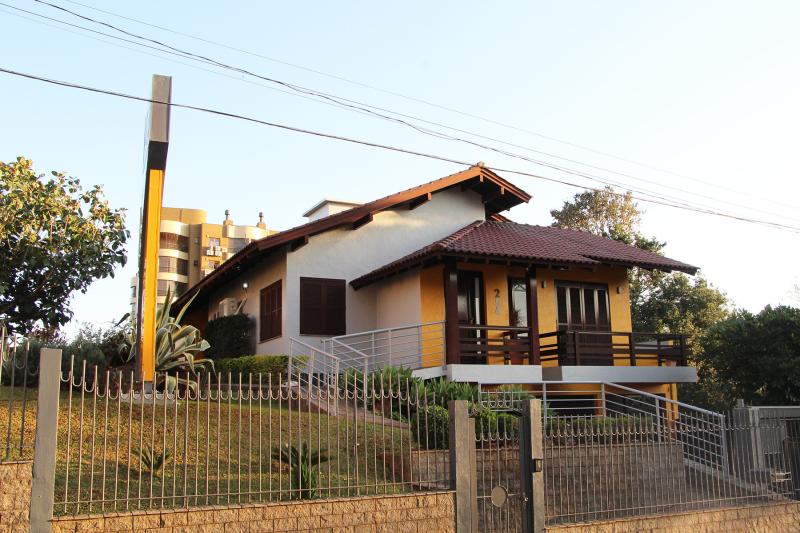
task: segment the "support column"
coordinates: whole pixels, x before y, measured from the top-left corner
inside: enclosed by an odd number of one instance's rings
[[[527,269],[526,274],[527,291],[528,295],[527,302],[527,326],[529,329],[529,365],[541,365],[539,330],[538,305],[538,286],[536,276],[536,269],[532,267]]]
[[[526,533],[543,533],[545,529],[544,469],[542,404],[540,400],[532,399],[522,403],[522,411],[520,445],[520,459],[523,484],[522,488],[526,499],[526,504],[523,515],[523,526],[522,531]]]
[[[446,258],[444,268],[444,286],[445,308],[445,330],[446,364],[456,364],[460,363],[460,337],[458,313],[458,280],[456,258]]]
[[[477,533],[478,529],[476,453],[475,446],[475,421],[469,417],[468,408],[468,402],[463,400],[451,400],[448,405],[449,411],[449,436],[450,458],[451,489],[456,491],[456,533]]]
[[[53,516],[55,479],[59,399],[61,381],[61,365],[62,351],[56,349],[42,348],[40,355],[40,360],[34,457],[30,510],[30,531],[36,533],[49,533],[52,529],[50,522]]]

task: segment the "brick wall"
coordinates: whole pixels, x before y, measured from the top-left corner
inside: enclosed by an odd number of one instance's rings
[[[607,521],[547,527],[547,533],[589,533],[600,532],[629,533],[706,532],[746,533],[757,532],[792,533],[800,531],[800,503],[776,503],[765,505],[718,510],[710,510]]]
[[[13,462],[9,463],[0,463],[0,533],[23,532],[28,532],[30,500],[32,477],[32,462]]]
[[[391,496],[382,496],[258,505],[247,505],[224,507],[212,507],[144,512],[121,513],[60,518],[53,520],[53,533],[60,533],[84,531],[103,532],[145,531],[155,533],[223,532],[289,532],[310,531],[330,533],[346,532],[391,533],[455,533],[455,500],[453,491]]]

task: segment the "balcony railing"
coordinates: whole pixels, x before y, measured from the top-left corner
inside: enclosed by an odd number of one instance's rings
[[[460,325],[460,358],[462,363],[486,363],[489,357],[502,357],[505,364],[521,364],[528,359],[530,352],[529,331],[528,327],[473,325]]]
[[[566,330],[540,334],[540,350],[542,362],[557,361],[559,366],[610,366],[614,365],[647,366],[686,366],[690,350],[686,335],[675,334],[628,332],[587,331]]]

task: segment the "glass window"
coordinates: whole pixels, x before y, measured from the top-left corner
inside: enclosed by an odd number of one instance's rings
[[[562,330],[567,329],[590,331],[610,331],[610,319],[608,303],[608,291],[606,286],[569,282],[557,282],[556,292],[558,316],[558,329]]]
[[[525,280],[518,278],[511,278],[509,281],[510,292],[509,305],[509,325],[517,327],[527,327],[527,292]]]

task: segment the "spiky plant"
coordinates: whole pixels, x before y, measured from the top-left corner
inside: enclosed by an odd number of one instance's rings
[[[290,469],[290,478],[293,491],[290,495],[290,499],[311,499],[317,496],[317,489],[319,482],[319,473],[313,468],[331,460],[324,447],[312,453],[307,442],[303,442],[299,449],[292,445],[286,444],[280,447],[273,447],[272,458],[280,463],[288,465]]]
[[[170,459],[171,453],[166,449],[160,452],[156,452],[153,448],[148,445],[144,448],[136,452],[140,459],[140,464],[154,477],[160,478],[159,471],[165,466],[166,462]]]
[[[190,325],[181,325],[181,320],[194,299],[194,296],[187,302],[174,318],[170,315],[173,301],[171,289],[168,289],[164,303],[156,312],[156,334],[155,341],[156,347],[155,360],[156,386],[161,386],[168,391],[174,391],[180,383],[192,388],[197,386],[196,376],[199,370],[214,370],[213,360],[205,359],[196,359],[197,354],[206,350],[211,346],[203,338],[198,329]],[[126,341],[129,352],[129,359],[135,352],[140,338],[133,323],[126,331]]]

